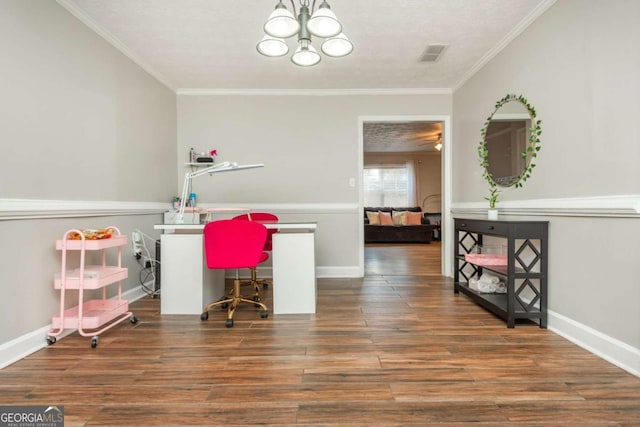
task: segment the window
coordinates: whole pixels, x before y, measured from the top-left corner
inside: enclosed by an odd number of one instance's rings
[[[404,165],[390,165],[388,166],[365,166],[363,179],[364,187],[364,206],[409,206],[410,196],[409,192],[410,184],[408,168]]]

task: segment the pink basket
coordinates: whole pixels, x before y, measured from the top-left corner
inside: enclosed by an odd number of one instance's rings
[[[465,261],[475,264],[483,265],[500,266],[506,266],[508,262],[507,261],[507,255],[485,254],[465,254]]]

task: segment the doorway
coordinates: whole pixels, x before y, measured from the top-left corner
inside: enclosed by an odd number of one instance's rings
[[[448,209],[450,202],[450,156],[448,146],[450,142],[450,116],[385,116],[383,117],[363,117],[359,118],[360,126],[359,150],[360,160],[359,212],[363,212],[364,207],[383,199],[376,199],[375,193],[371,198],[371,187],[365,188],[364,170],[371,176],[370,169],[379,166],[384,167],[390,165],[412,164],[415,184],[408,202],[410,206],[420,207],[423,212],[434,213],[442,224],[437,237],[443,236],[443,241],[435,241],[429,244],[377,243],[365,243],[363,223],[360,231],[362,246],[360,261],[362,275],[390,274],[395,275],[450,275],[449,259],[446,255],[448,246],[444,227],[449,220]],[[388,207],[400,207],[396,204]]]

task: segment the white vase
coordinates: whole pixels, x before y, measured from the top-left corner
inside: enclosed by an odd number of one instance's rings
[[[497,220],[498,218],[498,210],[496,209],[489,209],[487,213],[487,216],[489,220]]]

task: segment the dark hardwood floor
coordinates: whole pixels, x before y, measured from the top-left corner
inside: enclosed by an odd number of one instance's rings
[[[415,426],[640,426],[640,380],[555,334],[531,324],[520,324],[514,329],[507,329],[504,322],[460,295],[454,296],[450,279],[439,276],[439,260],[435,269],[424,267],[435,263],[427,257],[440,256],[437,245],[371,246],[366,249],[367,276],[363,279],[318,279],[317,315],[272,315],[262,320],[253,307],[245,306],[238,311],[234,328],[225,328],[223,311],[213,312],[205,323],[197,316],[160,316],[158,299],[145,298],[132,304],[132,309],[141,320],[135,325],[125,323],[102,335],[97,349],[90,348],[89,339],[74,334],[0,371],[0,405],[64,405],[66,426],[126,425],[291,426],[411,427]],[[266,293],[267,304],[271,303],[270,291]]]

